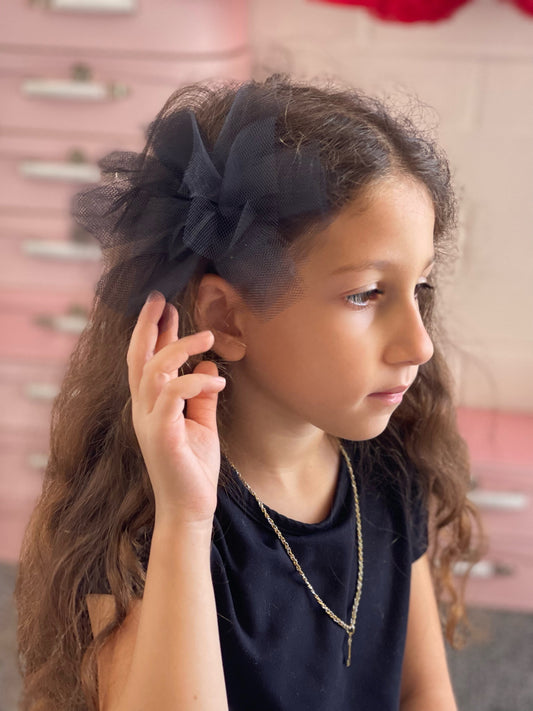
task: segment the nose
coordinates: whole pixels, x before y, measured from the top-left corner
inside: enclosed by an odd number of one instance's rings
[[[434,351],[433,344],[425,327],[416,300],[403,305],[392,315],[385,353],[385,360],[391,364],[398,364],[421,365],[431,359]]]

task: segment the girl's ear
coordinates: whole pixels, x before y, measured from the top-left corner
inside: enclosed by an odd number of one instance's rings
[[[198,290],[195,309],[195,325],[200,330],[211,330],[215,338],[212,350],[225,360],[230,361],[237,361],[242,359],[246,350],[242,329],[242,316],[245,306],[241,296],[226,280],[216,274],[206,274],[202,277]]]

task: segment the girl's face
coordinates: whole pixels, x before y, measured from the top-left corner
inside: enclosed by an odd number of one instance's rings
[[[376,436],[384,430],[404,391],[415,379],[419,366],[432,358],[433,346],[421,320],[417,299],[421,289],[427,288],[434,257],[433,241],[434,211],[431,200],[424,187],[409,180],[382,181],[375,190],[369,207],[363,212],[357,212],[354,204],[346,207],[321,235],[299,269],[305,294],[270,321],[261,321],[248,312],[245,319],[246,354],[233,371],[236,395],[239,402],[262,408],[263,415],[270,410],[274,423],[298,432],[310,424],[335,436],[355,440],[365,440]]]

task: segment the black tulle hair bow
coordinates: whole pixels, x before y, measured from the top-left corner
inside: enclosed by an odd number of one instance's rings
[[[115,152],[100,160],[105,182],[75,196],[72,207],[73,217],[99,240],[107,266],[96,288],[97,295],[111,307],[129,315],[137,315],[150,291],[158,289],[170,300],[177,296],[199,269],[211,269],[235,286],[256,309],[269,314],[294,287],[295,265],[288,249],[287,230],[302,221],[325,216],[327,205],[324,176],[317,147],[311,144],[290,148],[279,138],[278,125],[284,115],[275,98],[262,96],[252,81],[238,90],[212,150],[207,145],[192,109],[161,112],[148,129],[147,144],[143,153]]]

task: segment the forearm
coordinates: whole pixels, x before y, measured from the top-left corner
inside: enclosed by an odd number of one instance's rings
[[[227,705],[214,594],[210,566],[211,530],[207,528],[156,522],[153,535],[137,637],[127,682],[119,709],[131,711],[166,710],[227,711]]]
[[[437,690],[429,690],[426,692],[421,692],[407,697],[401,701],[400,707],[400,711],[428,711],[429,708],[432,711],[457,711],[457,706],[453,697],[453,693],[448,690],[444,690],[440,692]]]

